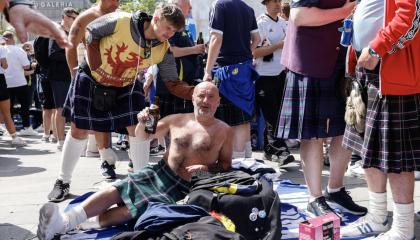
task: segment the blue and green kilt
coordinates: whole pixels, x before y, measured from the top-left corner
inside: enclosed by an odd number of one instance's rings
[[[286,79],[286,84],[281,112],[279,117],[278,132],[277,137],[285,139],[302,139],[325,138],[343,135],[345,127],[344,115],[345,111],[345,100],[338,89],[340,89],[340,80],[336,73],[330,78],[324,79],[308,77],[291,71],[288,71]]]
[[[95,80],[83,71],[80,68],[75,78],[71,83],[67,97],[64,105],[63,114],[66,117],[80,129],[92,130],[102,132],[111,132],[123,128],[136,125],[138,123],[137,114],[145,107],[144,94],[142,88],[141,83],[137,82],[134,87],[131,85],[125,87],[117,88],[117,107],[116,107],[110,111],[100,111],[94,108],[92,99],[95,86],[97,84]]]
[[[386,173],[398,173],[405,172],[420,171],[420,94],[398,96],[388,95],[379,97],[379,83],[374,84],[369,84],[368,93],[368,102],[366,120],[366,126],[362,151],[363,161],[363,168],[367,168],[374,167]]]
[[[119,192],[122,199],[132,215],[133,219],[137,219],[146,209],[149,202],[159,202],[173,204],[182,199],[188,194],[190,185],[188,182],[182,179],[173,172],[164,160],[160,160],[157,165],[149,165],[137,172],[133,173],[128,173],[128,176],[123,180],[115,183],[114,185]]]

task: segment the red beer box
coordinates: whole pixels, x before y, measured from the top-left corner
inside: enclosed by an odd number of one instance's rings
[[[332,213],[328,213],[328,214],[304,221],[299,224],[299,240],[340,240],[340,219],[336,214]]]

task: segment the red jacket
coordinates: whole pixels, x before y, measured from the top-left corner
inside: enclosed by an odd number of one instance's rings
[[[420,0],[386,0],[385,11],[384,26],[370,43],[369,46],[382,57],[380,72],[380,89],[382,94],[387,95],[406,95],[420,93],[420,25]],[[349,57],[349,63],[355,55],[351,54]],[[349,69],[354,69],[350,65]]]

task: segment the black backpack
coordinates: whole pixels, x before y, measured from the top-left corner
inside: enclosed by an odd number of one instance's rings
[[[33,43],[35,58],[37,60],[38,64],[41,68],[48,68],[49,64],[49,53],[50,39],[48,38],[43,37],[39,36],[34,41],[34,45]]]
[[[161,233],[155,233],[144,230],[132,232],[124,232],[115,236],[110,240],[185,240],[189,239],[194,240],[245,240],[245,238],[239,234],[228,231],[219,221],[214,218],[210,216],[206,216],[201,218],[196,222],[189,223],[176,227],[171,230],[167,232]]]
[[[253,181],[257,181],[248,174],[240,171],[230,171],[232,172],[222,173],[210,178],[197,180],[195,179],[192,180],[192,190],[188,196],[187,203],[199,206],[209,211],[215,211],[223,214],[232,220],[236,227],[236,231],[247,239],[252,240],[262,239],[267,240],[277,240],[281,238],[280,200],[277,193],[272,188],[271,184],[264,179],[258,180],[259,184],[259,188],[255,193],[249,194],[233,194],[221,193],[209,190],[209,187],[222,186],[228,182],[249,185]]]

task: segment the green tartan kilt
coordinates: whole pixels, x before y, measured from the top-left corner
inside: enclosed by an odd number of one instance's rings
[[[133,173],[129,173],[127,177],[123,180],[115,183],[114,185],[119,192],[122,199],[132,215],[133,219],[137,219],[142,214],[143,214],[147,207],[149,202],[159,202],[173,204],[184,198],[189,191],[189,183],[178,176],[173,172],[164,160],[160,160],[157,165],[149,165],[137,172]]]

